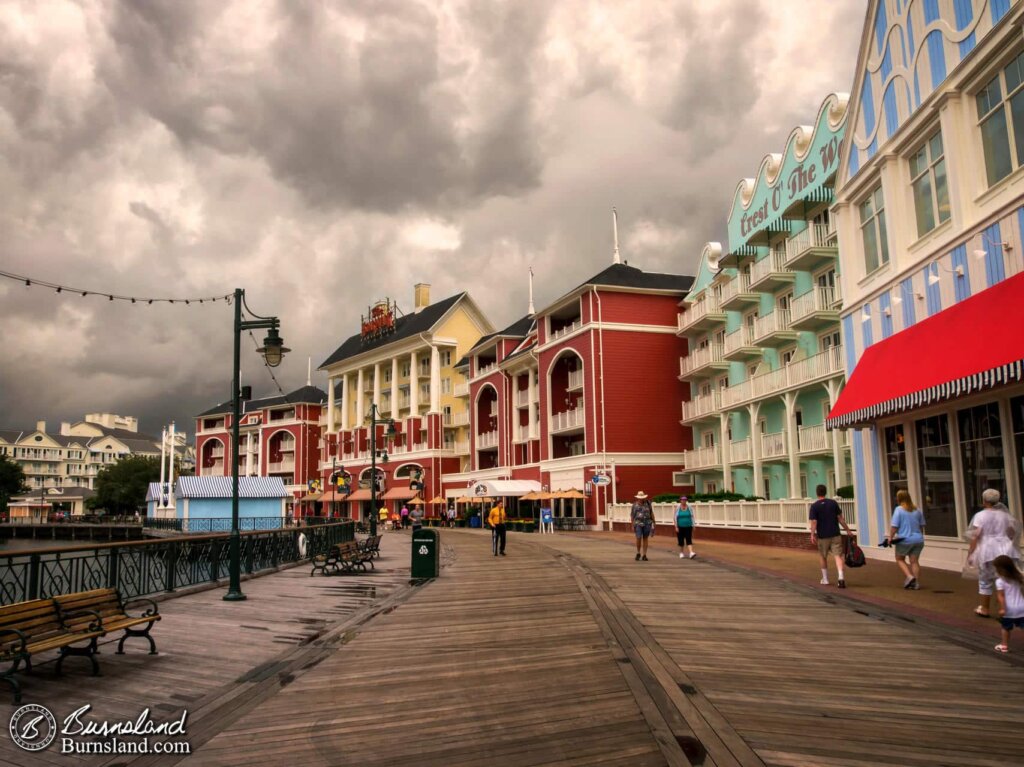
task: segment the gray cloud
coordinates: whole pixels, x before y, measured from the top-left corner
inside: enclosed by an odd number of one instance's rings
[[[752,173],[765,152],[778,151],[793,125],[811,120],[827,92],[849,89],[864,6],[860,0],[816,6],[813,18],[797,0],[656,1],[613,4],[587,0],[429,3],[406,0],[307,3],[180,0],[142,3],[25,1],[0,6],[0,263],[5,269],[98,290],[165,295],[221,294],[242,285],[255,311],[280,314],[287,343],[296,351],[278,373],[287,388],[305,381],[307,355],[317,364],[351,331],[371,297],[390,295],[409,306],[413,282],[431,281],[435,298],[468,288],[499,327],[526,311],[526,268],[536,272],[540,306],[607,265],[611,253],[610,208],[619,207],[624,258],[645,268],[692,272],[704,241],[724,238],[726,212],[737,180]],[[229,307],[128,306],[0,284],[0,339],[14,363],[0,368],[0,426],[73,418],[97,409],[140,415],[150,432],[172,418],[190,425],[191,414],[228,395],[231,314]],[[246,378],[259,393],[274,390],[246,340]]]

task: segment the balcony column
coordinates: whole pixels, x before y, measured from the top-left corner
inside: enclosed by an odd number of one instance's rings
[[[836,429],[831,431],[832,449],[836,487],[844,487],[847,483],[845,460],[841,443],[841,432]],[[840,381],[835,378],[824,383],[829,396],[830,408],[835,406],[840,390]],[[830,488],[834,492],[836,488]]]
[[[528,401],[528,435],[531,440],[539,438],[539,428],[539,413],[535,405],[537,390],[537,386],[533,369],[528,370],[528,387],[527,391]]]
[[[341,378],[342,388],[341,415],[341,430],[346,431],[350,428],[349,419],[349,413],[350,395],[348,382],[349,380],[347,373]]]
[[[760,405],[757,401],[748,405],[748,410],[750,421],[751,454],[753,470],[753,496],[759,496],[763,491],[763,477],[761,457],[761,436],[758,425],[758,420]]]
[[[390,417],[397,418],[399,407],[399,390],[398,386],[399,370],[399,360],[397,356],[392,358],[391,365],[391,379],[390,398],[391,406]]]
[[[365,415],[364,388],[365,384],[364,373],[364,368],[359,368],[357,375],[356,407],[354,415],[354,427],[359,427],[363,422]]]
[[[796,400],[797,396],[795,392],[789,392],[783,395],[786,412],[786,437],[789,466],[789,474],[790,498],[801,498],[797,425],[796,424]]]
[[[381,386],[382,380],[381,363],[378,362],[374,364],[373,373],[373,404],[376,404],[379,409],[381,402]]]
[[[327,430],[329,434],[335,432],[335,379],[332,377],[328,377],[328,397]]]
[[[410,352],[410,412],[411,416],[418,416],[419,398],[418,361],[418,356],[416,351]]]
[[[430,413],[438,413],[441,411],[440,400],[440,353],[436,345],[431,347],[430,368]]]
[[[721,455],[723,479],[723,490],[727,492],[731,491],[731,476],[730,459],[731,447],[728,435],[729,417],[728,413],[720,413]]]

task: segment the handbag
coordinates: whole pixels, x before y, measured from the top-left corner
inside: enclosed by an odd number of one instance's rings
[[[980,576],[979,569],[974,560],[973,554],[972,556],[967,557],[962,568],[961,573],[962,578],[970,580],[979,580]]]
[[[866,557],[863,551],[852,537],[847,536],[844,538],[845,546],[845,564],[849,567],[854,568],[863,567],[866,563]]]

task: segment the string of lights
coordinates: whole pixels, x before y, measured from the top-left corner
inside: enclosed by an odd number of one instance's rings
[[[210,296],[182,298],[138,296],[125,295],[101,290],[90,290],[51,282],[0,270],[0,277],[22,283],[27,287],[38,287],[52,289],[58,294],[67,293],[83,297],[92,296],[100,298],[105,298],[109,301],[121,301],[133,304],[144,304],[151,305],[155,303],[181,304],[185,305],[223,302],[230,304],[233,298],[232,294],[217,296]]]

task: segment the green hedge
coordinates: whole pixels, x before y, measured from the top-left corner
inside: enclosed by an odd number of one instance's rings
[[[836,489],[836,495],[843,499],[854,499],[854,489],[853,485],[849,485],[837,488]]]

